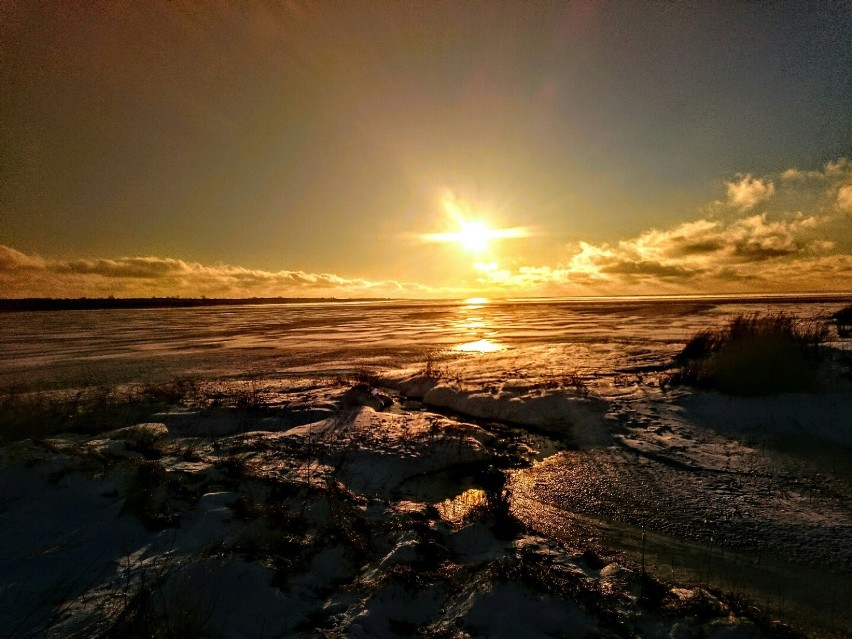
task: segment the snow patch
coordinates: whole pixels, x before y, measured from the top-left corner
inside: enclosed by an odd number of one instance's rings
[[[463,391],[446,384],[437,384],[423,396],[423,401],[427,406],[446,409],[476,418],[499,421],[561,432],[569,431],[578,438],[594,438],[600,435],[603,428],[603,418],[609,407],[609,403],[600,398],[578,395],[561,390],[536,390],[512,388],[505,388],[496,392]]]

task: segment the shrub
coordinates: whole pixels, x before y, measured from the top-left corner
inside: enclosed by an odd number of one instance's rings
[[[675,374],[673,381],[708,388],[713,388],[733,395],[761,395],[804,390],[813,385],[822,355],[818,346],[828,338],[828,327],[821,323],[798,320],[782,313],[774,314],[739,315],[723,327],[698,333],[685,346],[675,359],[680,366],[680,372]]]
[[[239,481],[253,478],[254,466],[250,461],[250,454],[239,454],[235,453],[217,459],[214,463],[216,468],[221,470],[231,479]]]
[[[156,403],[171,404],[178,404],[184,402],[197,402],[202,393],[201,389],[195,380],[188,378],[176,378],[165,382],[157,383],[151,383],[143,385],[139,393],[139,400]]]
[[[0,444],[28,438],[43,438],[65,432],[88,434],[100,433],[136,423],[145,414],[140,406],[131,402],[125,394],[115,389],[99,386],[93,386],[70,392],[29,392],[14,388],[0,389]]]
[[[136,516],[145,528],[151,531],[158,531],[166,528],[178,526],[179,514],[169,506],[168,476],[166,470],[156,462],[147,461],[140,464],[133,475],[125,492],[125,497],[122,512]]]
[[[213,634],[210,620],[215,604],[204,606],[194,597],[194,593],[179,578],[178,565],[163,557],[153,562],[142,562],[132,563],[128,557],[124,572],[124,587],[122,592],[117,592],[112,602],[100,608],[106,616],[102,621],[85,628],[72,637],[95,637],[99,639],[185,639],[209,637]]]
[[[852,305],[850,305],[833,314],[831,318],[835,323],[837,327],[837,332],[840,337],[846,337],[852,335]]]

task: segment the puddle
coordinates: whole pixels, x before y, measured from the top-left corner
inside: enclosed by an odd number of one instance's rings
[[[435,507],[439,513],[442,519],[453,525],[461,525],[466,517],[476,508],[485,506],[488,501],[487,495],[485,491],[477,488],[471,488],[452,498],[448,499],[436,504]]]
[[[728,592],[744,594],[769,614],[785,618],[797,625],[836,632],[850,627],[852,616],[847,604],[852,594],[852,575],[828,574],[825,570],[786,561],[782,558],[750,553],[736,552],[710,544],[701,544],[650,532],[643,533],[641,529],[617,523],[600,521],[600,528],[604,543],[623,552],[634,562],[640,565],[644,559],[647,571],[663,580],[712,586]]]
[[[482,485],[476,478],[477,465],[471,464],[461,468],[457,467],[446,469],[433,473],[412,477],[404,481],[392,491],[391,498],[397,500],[406,500],[434,504],[452,499],[462,491],[469,489],[479,489]]]
[[[847,603],[852,595],[852,575],[828,572],[823,568],[790,562],[776,556],[734,551],[707,543],[699,543],[641,529],[637,527],[594,516],[561,510],[525,496],[512,498],[511,512],[523,522],[538,532],[565,540],[569,544],[579,542],[601,546],[621,553],[638,568],[643,565],[650,574],[665,582],[710,587],[736,594],[743,594],[769,615],[779,617],[799,627],[833,636],[852,627],[852,612]]]

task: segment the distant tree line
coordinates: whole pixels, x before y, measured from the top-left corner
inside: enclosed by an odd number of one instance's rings
[[[95,298],[81,297],[79,298],[34,298],[0,299],[0,312],[74,310],[170,308],[257,305],[269,304],[316,303],[327,303],[357,301],[369,301],[382,300],[387,298],[325,298],[269,297],[235,298],[191,298],[169,297],[134,298]]]

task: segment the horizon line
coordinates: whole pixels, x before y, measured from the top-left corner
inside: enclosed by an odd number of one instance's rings
[[[758,301],[772,299],[821,299],[832,300],[852,297],[852,292],[799,291],[795,292],[721,293],[694,293],[651,295],[598,295],[576,296],[463,297],[429,298],[361,297],[342,297],[330,296],[312,297],[290,296],[214,297],[151,296],[147,297],[88,297],[38,297],[0,298],[0,311],[79,310],[106,310],[113,308],[194,307],[224,305],[245,305],[321,303],[410,302],[464,302],[474,299],[479,303],[526,303],[561,302],[630,301],[749,300]]]

